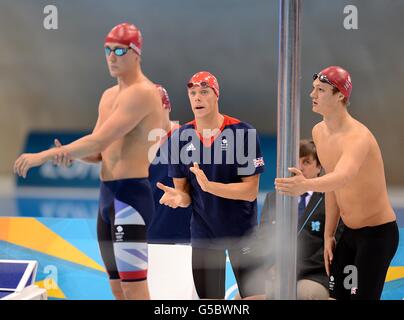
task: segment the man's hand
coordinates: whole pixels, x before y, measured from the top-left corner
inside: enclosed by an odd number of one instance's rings
[[[203,171],[199,168],[199,165],[195,162],[194,161],[194,166],[190,168],[190,170],[196,177],[198,183],[203,191],[208,192],[210,191],[208,191],[210,183]]]
[[[295,174],[295,176],[287,178],[276,178],[275,181],[275,188],[279,193],[288,195],[293,196],[297,196],[302,194],[306,191],[308,191],[306,188],[305,184],[307,180],[299,169],[295,168],[288,168],[288,169],[291,173]]]
[[[15,161],[13,169],[15,173],[24,178],[26,178],[27,173],[30,168],[39,166],[43,164],[47,160],[43,157],[42,157],[41,153],[24,153]]]
[[[159,201],[160,204],[163,204],[172,208],[182,207],[181,206],[183,198],[183,192],[177,189],[170,187],[166,186],[163,184],[159,182],[157,182],[157,187],[165,192]]]
[[[330,276],[330,268],[333,258],[333,252],[335,248],[336,242],[336,241],[335,237],[325,237],[324,240],[324,262],[327,275]]]
[[[53,159],[53,163],[58,166],[71,167],[73,161],[70,156],[67,152],[63,152],[56,155],[55,155]],[[54,139],[54,143],[56,148],[61,148],[62,146],[62,145],[58,139]]]

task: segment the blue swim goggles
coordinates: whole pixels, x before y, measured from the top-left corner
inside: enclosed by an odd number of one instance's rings
[[[119,47],[113,48],[113,49],[107,46],[105,47],[104,48],[105,53],[108,57],[112,51],[115,55],[116,56],[120,57],[125,55],[131,48],[127,48]]]

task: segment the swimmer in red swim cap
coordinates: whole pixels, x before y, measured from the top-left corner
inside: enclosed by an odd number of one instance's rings
[[[288,168],[294,176],[275,179],[275,187],[278,192],[293,196],[300,195],[308,191],[325,192],[326,206],[326,218],[324,228],[324,261],[326,270],[330,280],[330,297],[339,300],[378,300],[381,296],[388,268],[398,246],[399,234],[395,213],[391,205],[387,191],[382,154],[376,139],[368,128],[350,115],[348,106],[352,88],[352,82],[349,72],[338,66],[330,66],[314,75],[310,96],[312,100],[312,110],[322,116],[323,120],[314,126],[312,131],[313,139],[317,149],[318,157],[325,171],[323,176],[307,180],[298,168]],[[346,266],[354,267],[357,277],[352,286],[346,286]],[[335,235],[336,228],[340,219],[344,222],[345,228],[337,245]]]
[[[113,28],[106,37],[104,43],[104,48],[110,73],[112,77],[117,77],[136,67],[137,62],[140,62],[140,58],[142,51],[143,38],[139,29],[132,24],[126,23],[121,23]]]
[[[110,281],[113,294],[118,299],[150,299],[147,282],[148,259],[147,230],[155,209],[152,191],[148,177],[150,162],[155,156],[149,152],[155,142],[149,140],[149,132],[161,128],[164,111],[160,94],[155,84],[146,77],[141,70],[140,57],[142,45],[142,37],[138,28],[128,23],[123,23],[114,27],[106,36],[104,48],[110,74],[117,79],[117,84],[104,92],[100,100],[98,120],[92,133],[67,145],[57,147],[38,153],[21,155],[14,164],[14,172],[25,178],[29,169],[41,165],[47,161],[52,160],[59,164],[67,163],[66,159],[80,159],[93,162],[101,162],[99,212],[97,226],[97,234],[101,253]]]
[[[160,203],[171,208],[187,208],[192,204],[191,234],[192,257],[192,273],[196,291],[200,299],[224,299],[226,255],[227,250],[232,267],[236,278],[241,297],[259,295],[265,292],[261,263],[257,250],[250,250],[253,246],[250,241],[256,237],[257,220],[256,216],[257,198],[260,174],[264,171],[265,165],[256,129],[249,124],[219,112],[219,86],[216,76],[206,71],[201,71],[194,74],[187,83],[189,101],[195,119],[184,125],[172,134],[171,141],[179,141],[176,148],[170,148],[171,161],[168,172],[174,183],[174,187],[168,186],[161,182],[156,185],[164,192],[160,199]]]
[[[206,71],[200,71],[192,76],[187,85],[188,88],[191,88],[195,86],[208,87],[209,87],[213,90],[217,97],[219,97],[219,91],[220,93],[218,81],[214,75]]]

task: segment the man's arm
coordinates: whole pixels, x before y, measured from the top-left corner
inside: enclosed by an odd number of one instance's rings
[[[173,178],[173,181],[175,189],[180,191],[181,192],[181,196],[182,198],[180,203],[181,203],[180,207],[188,207],[191,203],[190,189],[190,185],[187,179],[185,178]]]
[[[136,95],[131,92],[127,92],[121,98],[118,106],[111,116],[96,130],[93,133],[64,146],[61,148],[73,158],[80,158],[100,153],[102,151],[109,145],[116,140],[123,137],[137,126],[140,122],[148,113],[149,108],[144,107],[149,104],[151,99],[147,92],[142,91],[138,91]],[[43,152],[51,154],[54,149]]]
[[[242,177],[242,182],[236,183],[228,183],[228,184],[210,181],[208,185],[207,192],[220,197],[230,199],[236,200],[253,201],[257,198],[259,187],[259,181],[260,173],[255,175],[246,177]]]
[[[333,258],[333,252],[335,248],[336,242],[335,238],[335,234],[340,218],[340,214],[338,205],[336,199],[335,192],[327,192],[325,195],[325,217],[326,215],[324,234],[324,262],[327,274],[330,275],[330,266],[332,262]]]
[[[327,192],[336,190],[344,186],[353,178],[358,174],[359,170],[368,154],[370,148],[369,139],[362,136],[364,135],[359,135],[347,141],[343,148],[343,152],[337,164],[332,172],[328,173],[321,177],[307,180],[307,190],[310,190],[320,192]]]
[[[277,178],[275,181],[276,189],[281,192],[290,195],[298,195],[307,191],[328,192],[338,189],[346,185],[350,180],[356,176],[366,157],[369,151],[370,147],[368,138],[358,134],[356,137],[352,137],[349,141],[347,141],[343,148],[342,154],[333,171],[326,174],[320,177],[311,179],[305,179],[301,171],[295,168],[289,168],[289,170],[296,175],[288,178]]]
[[[137,90],[136,95],[131,91],[125,92],[120,98],[119,104],[113,113],[101,126],[97,131],[60,148],[54,148],[35,154],[23,154],[17,159],[14,165],[14,172],[21,176],[25,177],[30,168],[41,165],[47,161],[52,160],[55,156],[67,154],[72,158],[81,158],[99,153],[114,141],[124,136],[139,124],[142,119],[148,115],[150,109],[145,107],[153,102],[153,98],[147,90]]]
[[[327,192],[325,195],[325,214],[326,218],[325,222],[324,237],[334,237],[340,219],[340,215],[339,208],[336,201],[336,197],[334,192]]]
[[[102,159],[101,152],[100,152],[93,155],[91,155],[78,159],[79,160],[83,162],[90,163],[97,163],[101,161],[102,161]],[[101,125],[100,121],[101,107],[101,103],[100,101],[99,111],[99,115],[95,126],[92,133],[93,134],[99,129]]]
[[[102,158],[101,153],[98,153],[98,154],[87,156],[77,160],[87,163],[97,163],[102,161]]]
[[[188,207],[191,203],[190,188],[189,184],[186,178],[173,178],[174,188],[166,186],[159,182],[157,184],[158,188],[165,192],[158,203],[166,205],[172,208],[182,207],[184,208]]]
[[[113,87],[105,91],[102,96],[99,103],[98,110],[98,115],[97,120],[95,126],[92,131],[92,134],[96,132],[100,128],[101,124],[101,115],[105,113],[102,109],[105,105],[105,99],[112,93]],[[66,153],[55,155],[53,161],[54,159],[55,164],[65,166],[69,165],[73,161],[72,156]],[[96,154],[76,159],[82,162],[89,163],[98,163],[102,160],[101,152]],[[54,143],[57,148],[62,147],[62,145],[57,138]]]
[[[216,196],[229,199],[238,200],[253,201],[257,198],[259,186],[259,174],[254,175],[246,177],[242,177],[242,182],[234,183],[222,183],[210,181],[207,178],[204,172],[200,169],[198,164],[194,162],[194,166],[190,168],[190,171],[195,174],[197,180],[200,186],[203,191],[208,192]]]
[[[62,154],[55,155],[53,160],[56,165],[61,166],[71,166],[73,160],[66,152]],[[80,159],[76,159],[78,160],[85,163],[97,163],[101,161],[102,161],[102,157],[101,153],[97,153],[99,154],[91,155]],[[55,139],[54,143],[56,148],[58,148],[62,147],[62,145],[58,139]]]

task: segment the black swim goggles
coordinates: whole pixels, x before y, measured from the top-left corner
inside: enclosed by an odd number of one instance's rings
[[[335,87],[335,84],[334,84],[328,79],[326,75],[316,73],[316,74],[313,75],[313,80],[316,80],[318,78],[320,82],[329,84],[330,85],[334,87]]]
[[[195,86],[195,85],[199,85],[200,87],[205,88],[210,87],[208,83],[209,82],[203,81],[202,82],[198,82],[192,83],[194,82],[189,82],[187,85],[188,88],[191,88]]]
[[[113,49],[107,46],[105,47],[104,48],[105,54],[109,57],[112,51],[116,57],[117,56],[120,57],[125,55],[131,48],[127,48],[119,47],[113,48]]]

